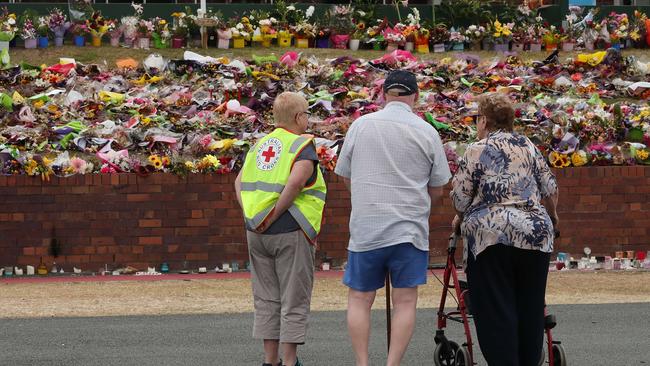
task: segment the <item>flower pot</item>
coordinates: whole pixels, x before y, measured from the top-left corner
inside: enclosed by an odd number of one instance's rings
[[[158,37],[154,38],[154,48],[159,49],[163,49],[168,48],[168,44],[167,40],[164,40]]]
[[[49,41],[48,37],[38,37],[38,47],[41,48],[47,48],[49,45]]]
[[[230,47],[230,39],[227,39],[219,38],[217,42],[217,48],[222,49],[229,49]]]
[[[452,48],[450,48],[454,51],[464,51],[464,43],[460,42],[456,42],[452,44]]]
[[[524,51],[524,44],[522,43],[513,43],[511,48],[513,52],[517,52],[519,53]]]
[[[421,43],[416,45],[416,51],[419,53],[428,54],[430,51],[429,47],[428,42],[424,43]]]
[[[79,47],[83,47],[85,44],[85,37],[82,35],[75,35],[74,38],[74,42],[75,46]]]
[[[127,47],[136,47],[136,40],[135,38],[127,37],[125,35],[124,41],[124,45]]]
[[[542,47],[541,43],[530,43],[529,46],[529,51],[534,52],[541,52]]]
[[[38,40],[35,38],[31,39],[25,39],[24,44],[26,49],[33,49],[37,48]]]
[[[575,44],[572,42],[564,42],[562,45],[562,51],[567,52],[572,52],[574,49]]]
[[[348,48],[348,44],[350,37],[349,35],[335,35],[331,37],[335,49],[346,49]]]
[[[491,44],[490,40],[486,39],[484,39],[481,41],[482,49],[485,50],[490,50],[491,48]]]
[[[472,51],[480,51],[481,49],[481,42],[479,41],[475,41],[470,44],[470,48],[468,48]]]
[[[327,38],[318,38],[320,39],[316,39],[316,48],[329,48],[329,39]]]
[[[245,42],[244,38],[240,38],[233,38],[233,48],[240,49],[245,47]]]
[[[358,39],[351,39],[349,42],[349,46],[350,50],[355,51],[357,51],[359,48],[360,44],[360,40]]]
[[[440,53],[445,52],[445,44],[443,43],[437,43],[439,44],[434,44],[434,53]]]
[[[179,49],[179,48],[183,48],[185,42],[184,38],[173,38],[172,41],[172,48]]]
[[[407,41],[404,46],[404,50],[410,52],[412,52],[414,49],[414,42],[408,41]]]
[[[266,47],[267,48],[271,46],[272,38],[263,36],[262,39],[261,43],[262,47]]]
[[[547,44],[549,43],[545,44],[545,47],[546,51],[553,51],[557,49],[558,45],[556,44]]]
[[[296,47],[299,48],[309,48],[309,40],[306,38],[296,38]]]
[[[144,49],[149,49],[150,47],[150,39],[148,38],[146,38],[142,37],[144,38],[139,38],[138,43],[139,48]]]
[[[509,51],[509,43],[495,43],[494,46],[494,51],[497,52],[503,53]]]
[[[111,37],[110,40],[110,45],[113,47],[119,47],[120,43],[120,37]]]
[[[56,47],[60,47],[63,46],[64,42],[64,38],[62,36],[60,37],[56,36],[58,37],[55,37],[55,45]]]
[[[91,45],[94,47],[100,47],[102,42],[102,38],[103,37],[99,36],[92,35],[91,38]]]
[[[595,43],[593,42],[585,42],[585,49],[589,51],[593,51],[595,48]]]
[[[290,47],[291,45],[291,40],[292,36],[289,34],[287,35],[278,35],[277,40],[278,38],[278,46],[281,47]]]

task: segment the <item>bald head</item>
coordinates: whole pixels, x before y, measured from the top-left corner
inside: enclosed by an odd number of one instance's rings
[[[303,129],[300,125],[300,117],[308,108],[308,101],[301,95],[294,92],[283,92],[274,99],[273,110],[274,121],[276,126],[288,129],[293,131]]]

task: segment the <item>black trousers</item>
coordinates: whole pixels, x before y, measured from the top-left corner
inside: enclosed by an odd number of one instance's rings
[[[467,266],[467,275],[473,314],[480,348],[489,366],[537,366],[540,359],[543,345],[545,294],[550,254],[532,250],[527,250],[498,244],[489,247],[479,254],[475,260],[469,255]]]

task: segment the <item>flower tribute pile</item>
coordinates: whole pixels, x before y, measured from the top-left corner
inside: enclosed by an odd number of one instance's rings
[[[493,91],[507,93],[516,105],[517,130],[529,136],[548,157],[553,167],[622,164],[649,164],[650,108],[643,100],[650,97],[650,83],[644,82],[650,72],[650,66],[611,49],[593,54],[584,54],[563,63],[551,58],[543,62],[525,62],[515,56],[485,60],[462,54],[436,61],[420,61],[409,52],[398,50],[374,60],[361,60],[346,56],[331,60],[321,60],[291,52],[276,56],[254,56],[249,60],[214,59],[187,51],[183,60],[166,60],[158,55],[151,55],[141,63],[131,59],[118,61],[115,68],[108,70],[63,59],[61,64],[37,67],[24,64],[0,71],[0,173],[39,176],[126,172],[145,174],[160,172],[183,174],[201,172],[226,173],[237,170],[246,151],[259,138],[273,129],[271,109],[274,97],[284,91],[296,91],[306,95],[313,113],[311,132],[317,137],[318,151],[323,168],[330,170],[335,167],[337,151],[351,123],[360,116],[380,109],[383,104],[381,87],[387,72],[398,67],[415,71],[422,91],[416,111],[441,133],[453,171],[466,145],[477,138],[473,121],[476,111],[475,95]]]

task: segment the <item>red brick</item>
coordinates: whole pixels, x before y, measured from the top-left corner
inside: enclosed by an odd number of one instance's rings
[[[186,225],[189,227],[201,227],[208,226],[209,224],[209,220],[207,219],[189,219],[187,220],[186,221]]]
[[[203,218],[203,210],[192,210],[191,213],[191,217],[194,219]]]
[[[150,201],[151,199],[151,195],[149,194],[127,194],[127,202],[143,202]]]
[[[161,220],[159,219],[142,219],[144,220],[139,220],[139,227],[146,228],[154,228],[161,227]]]
[[[25,218],[23,213],[14,213],[12,216],[12,220],[18,222],[24,222],[24,220]]]
[[[92,237],[91,240],[91,245],[96,246],[116,245],[115,244],[115,242],[114,237]]]
[[[143,245],[161,245],[162,243],[162,237],[158,236],[150,236],[148,237],[139,237],[138,240],[138,244]]]
[[[168,245],[167,248],[167,252],[170,253],[174,253],[178,250],[179,246],[180,245]]]
[[[133,246],[132,249],[132,253],[137,254],[143,254],[144,252],[144,247],[142,246]]]

